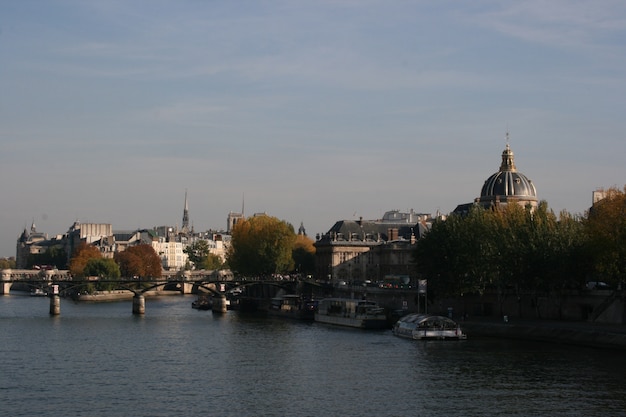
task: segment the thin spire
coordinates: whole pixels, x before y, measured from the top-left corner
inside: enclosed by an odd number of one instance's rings
[[[183,214],[182,225],[182,231],[186,233],[188,231],[189,223],[188,203],[187,196],[187,190],[186,188],[185,193],[184,210]]]

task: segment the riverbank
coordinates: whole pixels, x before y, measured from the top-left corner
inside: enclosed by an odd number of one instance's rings
[[[490,319],[472,319],[459,322],[462,328],[468,334],[468,338],[475,337],[494,337],[538,341],[592,347],[626,350],[626,325],[584,322],[529,320],[518,319],[509,321]]]

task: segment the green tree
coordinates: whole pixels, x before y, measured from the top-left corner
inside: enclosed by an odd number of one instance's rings
[[[45,252],[40,254],[30,254],[27,259],[26,263],[28,268],[39,265],[48,265],[53,266],[58,269],[65,269],[67,266],[67,256],[65,251],[61,245],[57,245],[47,248]]]
[[[460,246],[464,241],[462,226],[465,219],[461,216],[451,214],[446,221],[439,219],[433,223],[430,230],[417,243],[414,258],[418,274],[428,280],[428,287],[431,299],[436,297],[455,296],[463,293],[459,276],[464,274],[463,270],[459,271],[458,265],[459,255],[462,252]]]
[[[188,259],[192,264],[195,269],[208,269],[207,264],[209,253],[209,248],[207,240],[199,240],[187,246],[183,250],[184,253],[188,255]]]
[[[83,272],[87,276],[95,276],[105,278],[120,278],[120,271],[119,267],[116,262],[112,259],[108,258],[92,258],[87,261]]]
[[[450,215],[447,220],[438,220],[434,222],[431,228],[422,239],[417,242],[414,256],[418,274],[424,278],[428,279],[429,298],[433,299],[439,297],[456,296],[473,291],[474,284],[469,280],[473,278],[469,274],[473,267],[465,262],[472,262],[470,248],[475,245],[476,239],[471,235],[468,218],[456,215]]]
[[[241,274],[248,275],[269,275],[277,273],[284,273],[293,270],[294,262],[292,256],[292,251],[296,236],[292,225],[271,216],[261,215],[238,222],[233,229],[231,243],[227,253],[227,262],[231,268]]]
[[[209,253],[205,259],[203,269],[210,270],[216,270],[224,268],[224,262],[223,262],[221,257],[215,254]]]
[[[565,294],[566,290],[578,286],[584,274],[586,262],[583,249],[585,240],[581,223],[573,216],[563,211],[558,219],[548,208],[547,203],[541,202],[535,210],[513,204],[497,210],[486,210],[479,207],[472,208],[467,216],[450,215],[447,220],[435,222],[429,232],[416,243],[415,257],[418,273],[429,280],[429,290],[432,296],[457,296],[466,293],[481,293],[488,287],[497,290],[501,307],[508,296],[516,296],[521,305],[522,297],[530,296],[537,307],[542,295],[557,294],[556,301]]]

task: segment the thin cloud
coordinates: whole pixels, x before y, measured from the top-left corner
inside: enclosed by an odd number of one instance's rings
[[[600,45],[607,47],[606,41],[617,35],[624,36],[626,29],[626,4],[621,1],[604,0],[591,2],[585,1],[535,0],[522,2],[499,3],[500,8],[482,13],[471,14],[471,19],[511,37],[548,46],[572,48],[591,48]],[[615,42],[613,46],[623,46],[623,42]]]

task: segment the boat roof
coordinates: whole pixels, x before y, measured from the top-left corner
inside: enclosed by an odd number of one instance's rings
[[[327,301],[332,302],[330,301],[341,302],[349,302],[363,304],[370,304],[375,306],[376,302],[369,300],[358,299],[346,298],[325,298],[320,301]]]
[[[398,321],[410,323],[419,323],[431,320],[432,321],[441,321],[448,322],[456,324],[456,322],[448,317],[437,315],[433,315],[417,313],[412,313],[414,314],[409,314],[400,318]]]

